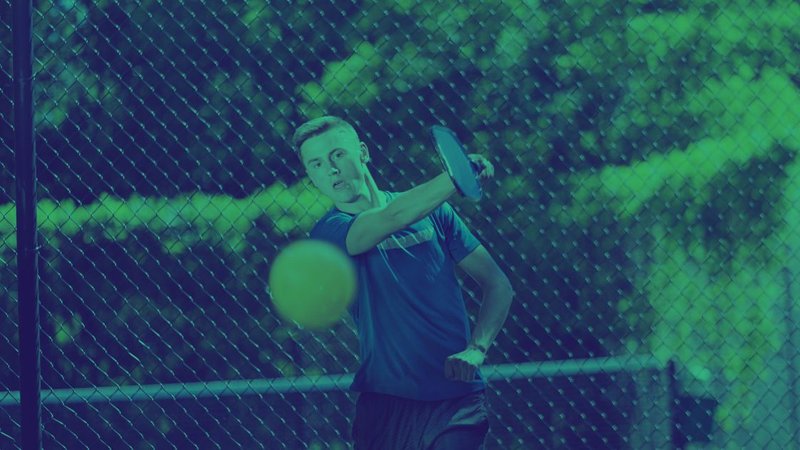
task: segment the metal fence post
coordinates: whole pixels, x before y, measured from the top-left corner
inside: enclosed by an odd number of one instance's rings
[[[22,448],[26,450],[41,449],[40,360],[39,311],[37,257],[38,253],[36,207],[36,158],[34,132],[32,88],[32,60],[33,56],[32,39],[32,0],[14,0],[13,5],[13,75],[14,97],[14,143],[16,163],[17,243],[19,322],[20,384]]]

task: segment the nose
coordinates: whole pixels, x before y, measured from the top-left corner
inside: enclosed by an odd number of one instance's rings
[[[330,172],[333,176],[334,175],[339,173],[339,169],[337,168],[335,164],[331,164],[330,167]]]

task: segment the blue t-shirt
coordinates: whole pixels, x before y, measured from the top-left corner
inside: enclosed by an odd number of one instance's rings
[[[466,349],[470,338],[469,323],[465,305],[455,271],[455,264],[481,245],[448,203],[444,203],[425,218],[391,235],[369,251],[352,257],[358,273],[358,293],[349,310],[358,329],[361,365],[350,388],[360,392],[376,392],[417,400],[437,400],[453,398],[484,389],[485,385],[479,371],[474,381],[466,382],[447,380],[443,374],[446,357]],[[312,229],[311,238],[329,241],[346,251],[346,236],[356,216],[333,208]],[[386,193],[388,200],[394,197],[394,193]]]

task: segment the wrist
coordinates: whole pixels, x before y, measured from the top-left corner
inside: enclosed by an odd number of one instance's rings
[[[470,343],[467,348],[474,349],[481,351],[484,354],[486,354],[488,349],[487,346],[475,343]]]
[[[461,191],[456,184],[454,179],[446,172],[442,172],[438,177],[441,182],[445,188],[448,192],[448,196],[453,195],[451,194],[457,193],[461,195]]]

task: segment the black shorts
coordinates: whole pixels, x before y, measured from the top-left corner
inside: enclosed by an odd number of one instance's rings
[[[352,434],[356,450],[476,450],[483,449],[483,444],[489,428],[488,417],[488,408],[485,391],[480,391],[461,397],[438,401],[418,401],[377,393],[362,393],[358,396]]]

